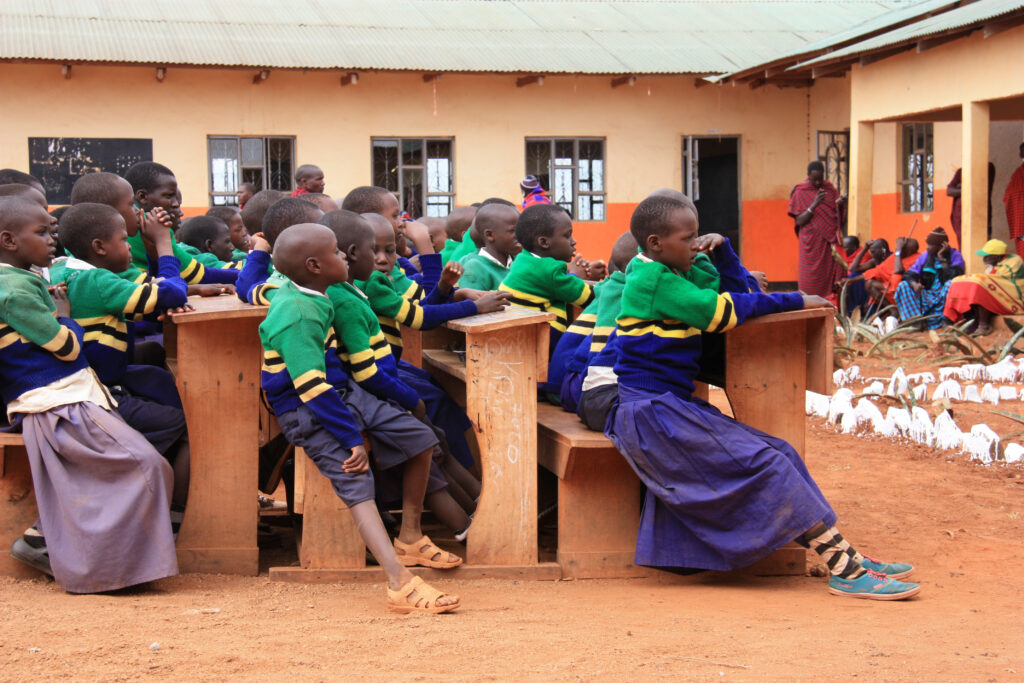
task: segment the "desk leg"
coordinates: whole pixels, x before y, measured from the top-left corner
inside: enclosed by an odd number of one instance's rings
[[[184,405],[191,447],[191,476],[185,516],[177,541],[178,560],[181,571],[258,575],[257,519],[258,513],[256,494],[258,471],[259,376],[261,365],[261,346],[253,318],[190,323],[176,326],[177,350],[177,381]]]
[[[467,563],[474,565],[536,565],[538,561],[537,540],[537,361],[538,333],[534,324],[467,335],[466,391],[467,413],[473,423],[479,445],[483,477],[481,497],[468,539]]]
[[[726,334],[726,391],[736,419],[788,442],[803,459],[805,452],[805,396],[808,360],[806,324],[802,321],[750,327],[739,326]],[[750,567],[750,571],[759,574],[804,574],[806,570],[806,557],[804,548],[792,543]]]

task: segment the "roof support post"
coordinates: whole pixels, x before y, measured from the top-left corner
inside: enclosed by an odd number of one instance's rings
[[[849,234],[857,235],[863,244],[872,236],[871,216],[872,208],[874,140],[874,121],[854,121],[851,127],[848,216],[847,228]]]
[[[975,252],[982,247],[987,238],[988,208],[988,196],[989,123],[990,119],[989,103],[985,101],[962,103],[962,158],[961,213],[963,242],[960,249],[966,261],[968,274],[981,273],[985,269],[981,258]],[[1011,249],[1015,249],[1015,245],[1011,244]]]

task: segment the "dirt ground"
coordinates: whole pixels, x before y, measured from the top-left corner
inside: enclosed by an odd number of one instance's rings
[[[809,420],[807,460],[811,471],[839,514],[839,527],[859,550],[876,557],[914,562],[923,592],[907,602],[878,602],[830,596],[822,577],[769,578],[717,573],[627,580],[532,582],[493,580],[442,583],[443,588],[461,594],[464,606],[458,613],[436,617],[390,615],[385,611],[383,585],[298,585],[270,582],[267,576],[186,575],[115,595],[71,596],[47,580],[0,579],[0,680],[68,678],[102,680],[159,679],[429,680],[438,679],[727,680],[820,679],[1012,681],[1024,676],[1021,596],[1024,592],[1024,471],[1016,466],[979,466],[954,455],[880,439],[843,435],[818,420]],[[291,552],[284,547],[264,554]]]

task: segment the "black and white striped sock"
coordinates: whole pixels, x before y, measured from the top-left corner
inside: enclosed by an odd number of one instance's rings
[[[861,564],[864,558],[845,540],[835,527],[829,527],[822,530],[822,525],[811,530],[796,539],[797,543],[816,552],[821,555],[832,575],[848,579],[855,579],[864,575],[866,571]]]

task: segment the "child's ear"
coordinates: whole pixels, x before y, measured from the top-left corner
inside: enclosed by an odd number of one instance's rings
[[[139,189],[141,190],[136,191],[134,196],[135,202],[141,206],[145,204],[148,197],[148,191],[144,189]]]
[[[92,252],[98,255],[103,256],[107,255],[107,251],[104,245],[102,240],[97,238],[98,239],[93,239],[90,243],[90,248]]]
[[[645,243],[645,251],[649,250],[656,253],[661,251],[661,236],[657,234],[652,234],[647,236]]]
[[[315,275],[321,274],[321,267],[319,261],[316,257],[308,257],[305,262],[305,267],[307,271]]]
[[[535,240],[535,245],[538,249],[543,250],[547,250],[550,245],[550,238],[546,236],[537,236]]]
[[[350,244],[345,251],[347,259],[350,264],[357,261],[356,257],[357,251],[357,244]]]
[[[10,231],[0,231],[0,248],[10,251],[17,251],[17,240],[15,234]]]

